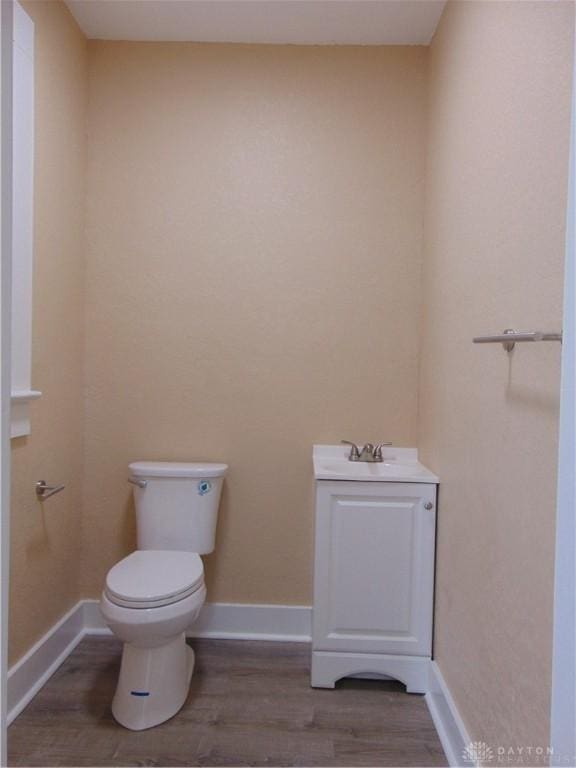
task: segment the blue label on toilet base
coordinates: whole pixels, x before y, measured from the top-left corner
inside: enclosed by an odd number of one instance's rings
[[[150,696],[150,692],[140,691],[132,691],[129,693],[133,696],[142,697],[146,697]]]

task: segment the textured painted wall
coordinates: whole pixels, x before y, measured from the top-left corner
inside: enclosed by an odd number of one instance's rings
[[[423,459],[441,476],[435,654],[472,738],[507,747],[548,744],[555,500],[560,357],[559,344],[521,345],[509,357],[500,346],[475,346],[471,337],[510,327],[559,330],[562,318],[562,289],[573,27],[572,3],[453,2],[447,6],[431,48],[425,235],[424,304],[420,390],[420,446]]]
[[[230,463],[215,553],[207,559],[210,600],[309,604],[311,596],[312,522],[311,448],[314,442],[391,439],[397,444],[414,445],[415,434],[424,160],[425,48],[337,48],[90,42],[89,106],[86,455],[83,573],[84,595],[98,596],[107,569],[134,546],[134,522],[126,464],[135,459],[217,459]]]
[[[79,591],[82,464],[82,421],[84,282],[84,190],[86,155],[87,43],[63,2],[23,2],[23,7],[35,22],[35,206],[32,383],[44,396],[31,405],[32,435],[12,440],[11,594],[10,599],[10,657],[13,662],[26,650],[79,599]],[[38,479],[66,483],[66,490],[42,506],[36,499],[33,486]]]

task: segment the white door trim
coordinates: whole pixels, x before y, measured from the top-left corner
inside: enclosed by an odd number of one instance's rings
[[[576,322],[576,276],[575,272],[576,250],[575,216],[576,196],[576,64],[575,60],[573,86],[568,202],[567,207],[562,364],[557,507],[556,528],[553,661],[551,707],[551,745],[554,751],[551,760],[552,765],[576,765],[576,612],[575,608],[576,580],[576,491],[575,462],[576,417],[575,410],[576,391],[575,380],[576,348],[575,328]]]
[[[1,104],[0,153],[1,187],[0,214],[0,233],[1,251],[0,274],[0,506],[0,765],[5,766],[7,762],[7,675],[9,548],[10,456],[10,402],[11,380],[10,348],[11,328],[11,268],[12,228],[12,72],[13,30],[13,1],[0,2],[1,24],[1,51],[0,56]]]

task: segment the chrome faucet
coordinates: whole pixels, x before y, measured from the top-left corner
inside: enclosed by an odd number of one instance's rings
[[[366,443],[361,449],[353,442],[345,440],[341,440],[341,443],[352,446],[347,460],[354,462],[361,462],[376,463],[383,461],[382,447],[391,446],[392,442],[384,442],[374,445],[370,443]]]

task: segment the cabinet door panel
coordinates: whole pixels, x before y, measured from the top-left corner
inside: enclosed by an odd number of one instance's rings
[[[431,645],[435,509],[425,510],[424,503],[435,502],[435,486],[415,484],[386,484],[385,490],[370,483],[343,483],[319,482],[317,492],[314,618],[313,627],[314,648],[318,650],[351,650],[393,654],[430,655]]]

